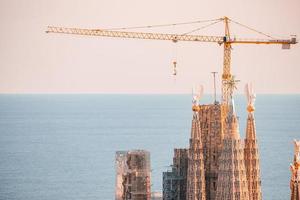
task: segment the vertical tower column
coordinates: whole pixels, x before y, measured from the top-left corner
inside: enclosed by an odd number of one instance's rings
[[[248,103],[247,109],[248,113],[246,131],[245,145],[244,152],[247,181],[248,180],[249,199],[252,200],[261,200],[262,198],[261,186],[260,169],[260,165],[258,148],[258,144],[256,136],[256,129],[255,125],[254,112],[255,108],[254,107],[255,95],[253,92],[251,84],[247,84],[245,89]]]
[[[291,171],[292,174],[290,183],[291,195],[291,200],[300,200],[300,140],[294,140],[295,149],[294,152],[294,160],[290,167]]]
[[[199,123],[201,126],[201,138],[203,151],[204,163],[205,174],[206,188],[206,198],[210,200],[215,200],[216,193],[217,187],[217,182],[219,170],[218,171],[219,165],[219,158],[221,154],[222,146],[225,130],[225,124],[226,114],[228,111],[228,106],[223,104],[212,104],[208,105],[200,105],[200,111],[198,112],[199,116]]]
[[[252,112],[248,114],[246,132],[245,145],[244,152],[245,162],[246,172],[248,183],[248,187],[250,200],[261,200],[262,198],[261,186],[260,169],[260,165],[258,149],[258,142],[257,144],[255,125],[254,116]]]
[[[244,154],[242,146],[238,129],[238,121],[236,115],[234,111],[234,107],[233,102],[229,106],[228,114],[226,120],[226,126],[225,133],[221,155],[219,159],[219,171],[217,185],[217,189],[216,200],[249,200],[249,196],[244,161]]]
[[[206,199],[205,188],[205,182],[204,165],[203,150],[201,138],[201,131],[199,121],[199,114],[195,111],[193,115],[190,145],[188,159],[187,185],[187,200],[204,200]]]
[[[229,95],[227,82],[232,78],[230,71],[231,59],[231,44],[225,42],[224,45],[224,51],[223,66],[222,83],[222,103],[227,104],[229,100]]]
[[[228,84],[227,83],[228,81],[232,79],[231,72],[231,47],[230,38],[229,21],[228,17],[224,17],[223,20],[224,20],[225,28],[224,45],[224,50],[223,65],[222,84],[222,104],[223,102],[226,106],[228,104],[229,98],[229,93],[230,93]]]

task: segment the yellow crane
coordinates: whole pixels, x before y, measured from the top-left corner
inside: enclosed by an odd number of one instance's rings
[[[222,18],[213,20],[207,20],[175,24],[159,25],[149,26],[135,27],[112,29],[93,29],[73,28],[50,26],[48,26],[46,33],[72,34],[76,35],[99,36],[106,37],[129,38],[141,39],[162,40],[167,40],[175,42],[181,41],[202,42],[206,42],[217,43],[220,45],[224,44],[223,70],[222,77],[222,103],[228,104],[229,92],[228,87],[229,87],[227,83],[232,80],[231,67],[231,46],[235,44],[281,44],[283,49],[289,49],[291,44],[297,44],[296,36],[293,36],[289,39],[278,39],[271,36],[258,31],[226,17]],[[165,26],[175,25],[190,24],[200,22],[207,22],[212,21],[213,23],[183,34],[169,34],[163,33],[141,32],[120,31],[120,29],[128,29],[147,28]],[[230,36],[229,22],[235,23],[265,36],[269,39],[244,39],[232,37]],[[225,30],[224,35],[220,36],[214,36],[198,35],[190,34],[201,29],[222,21],[223,21],[225,26]]]

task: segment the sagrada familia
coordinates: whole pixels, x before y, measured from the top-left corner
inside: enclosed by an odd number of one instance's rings
[[[228,105],[220,104],[216,101],[212,104],[206,105],[199,105],[200,96],[194,96],[193,105],[193,113],[191,133],[189,148],[185,149],[175,149],[174,154],[172,171],[163,172],[163,199],[168,200],[261,200],[262,198],[258,144],[256,134],[254,111],[254,104],[255,96],[250,85],[246,86],[248,104],[247,109],[248,112],[246,130],[246,136],[244,140],[240,138],[238,118],[235,111],[233,95],[233,87],[230,93],[230,100]]]
[[[237,115],[235,109],[233,94],[234,84],[230,92],[230,100],[228,104],[219,104],[216,100],[213,104],[205,105],[200,105],[199,100],[202,94],[194,95],[193,104],[192,108],[193,112],[191,134],[188,148],[174,150],[173,162],[171,171],[163,172],[163,200],[262,200],[259,153],[255,127],[254,106],[255,96],[250,85],[246,85],[247,107],[247,121],[245,133],[245,139],[241,139],[239,131],[239,124]],[[116,165],[117,169],[116,180],[116,200],[144,200],[157,199],[151,196],[150,165],[150,153],[143,150],[133,150],[131,151],[120,151],[116,153]],[[300,200],[300,141],[294,140],[295,148],[293,162],[290,167],[291,171],[291,179],[290,184],[291,196],[290,200]]]

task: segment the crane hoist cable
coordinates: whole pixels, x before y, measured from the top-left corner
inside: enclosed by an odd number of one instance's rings
[[[202,30],[218,23],[222,21],[222,20],[218,19],[220,20],[213,20],[213,22],[197,28],[190,31],[186,32],[182,34],[179,35],[186,35]],[[173,76],[175,77],[177,74],[177,53],[178,55],[177,48],[177,44],[174,44],[174,53],[173,57],[174,56],[172,64],[173,64]],[[173,40],[174,43],[177,43],[177,40]]]

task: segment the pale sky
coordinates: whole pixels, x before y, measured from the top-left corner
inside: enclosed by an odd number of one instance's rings
[[[48,25],[89,28],[104,28],[136,26],[182,22],[206,19],[213,19],[227,16],[242,23],[274,36],[289,36],[294,33],[300,37],[300,0],[228,0],[224,1],[216,0],[203,1],[199,0],[182,1],[176,0],[57,0],[0,0],[0,93],[190,93],[193,85],[198,84],[204,85],[205,93],[211,93],[213,86],[211,71],[218,71],[221,75],[223,60],[223,48],[213,43],[181,42],[175,45],[168,41],[160,41],[80,36],[46,34],[45,30]],[[242,94],[245,82],[252,82],[257,93],[300,93],[300,45],[296,44],[289,50],[282,50],[280,45],[238,45],[233,47],[232,56],[232,72],[241,80],[238,91]],[[223,24],[218,24],[214,28],[197,32],[198,35],[223,35]],[[232,26],[233,35],[242,38],[246,37],[265,38],[261,36]],[[191,27],[183,27],[178,30],[174,28],[165,29],[159,28],[152,30],[159,32],[179,31],[179,33],[187,32],[202,25],[198,25]],[[172,61],[177,50],[178,74],[175,81],[172,75]],[[220,77],[218,77],[218,92],[220,89]]]

